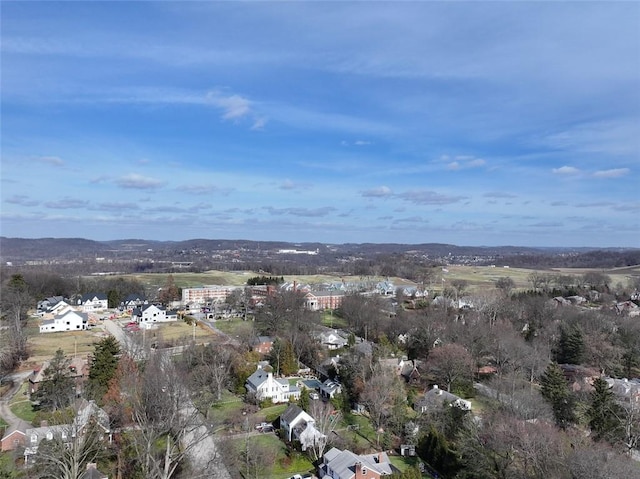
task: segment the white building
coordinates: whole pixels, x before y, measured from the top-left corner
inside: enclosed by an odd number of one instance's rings
[[[40,324],[40,333],[48,333],[70,331],[86,330],[88,322],[88,313],[81,313],[71,310],[62,315],[56,315],[53,319],[45,320]]]
[[[209,286],[205,286],[193,288],[182,288],[182,303],[184,304],[193,303],[204,304],[208,302],[216,302],[220,303],[224,302],[229,295],[236,289],[242,289],[242,287],[232,286],[211,285]]]
[[[152,304],[146,304],[139,308],[134,309],[132,313],[132,319],[142,325],[161,322],[171,322],[177,320],[177,313],[168,315],[166,309]]]
[[[102,293],[89,293],[83,295],[78,299],[77,304],[85,312],[91,312],[93,311],[104,310],[108,308],[108,299],[106,294]]]
[[[288,379],[278,379],[274,378],[272,373],[259,368],[247,379],[245,385],[248,393],[254,396],[257,401],[262,401],[270,398],[274,403],[288,402],[292,398],[296,400],[300,398],[300,389],[295,386],[290,386]]]

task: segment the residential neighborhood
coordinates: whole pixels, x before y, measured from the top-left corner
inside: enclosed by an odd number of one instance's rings
[[[246,468],[234,459],[241,435],[248,433],[303,459],[305,465],[276,476],[283,479],[291,477],[374,478],[401,474],[414,468],[423,477],[445,477],[449,464],[433,457],[434,425],[447,423],[450,414],[461,428],[477,427],[496,403],[531,421],[526,427],[553,424],[554,415],[541,395],[537,407],[527,403],[517,391],[529,390],[530,376],[517,379],[518,389],[504,389],[499,376],[511,377],[513,361],[525,361],[509,349],[493,351],[489,338],[480,327],[477,340],[487,341],[474,360],[470,348],[450,339],[453,331],[486,321],[484,299],[470,294],[445,301],[443,292],[400,288],[388,279],[380,281],[326,283],[286,282],[279,284],[240,287],[208,286],[194,289],[203,294],[181,293],[152,300],[148,294],[132,293],[104,304],[107,293],[91,293],[75,297],[51,296],[39,301],[33,317],[42,336],[75,334],[74,349],[83,334],[96,345],[112,336],[125,354],[136,361],[161,361],[153,367],[184,368],[181,374],[196,401],[205,401],[198,424],[213,441],[206,449],[222,454],[218,465],[234,477]],[[73,401],[85,402],[102,424],[101,435],[106,444],[117,444],[135,422],[126,418],[119,428],[97,404],[104,404],[106,397],[96,396],[92,373],[98,352],[70,354],[66,361],[57,356],[34,366],[26,378],[28,401],[37,406],[44,383],[49,389],[56,365],[62,361]],[[569,339],[575,330],[560,329],[559,347],[566,349],[558,368],[568,391],[585,401],[603,387],[622,411],[636,411],[640,394],[637,379],[613,376],[601,368],[578,364],[570,355]],[[48,418],[30,426],[23,421],[3,432],[2,445],[6,451],[20,450],[24,468],[35,467],[41,441],[66,441],[87,422],[86,405],[71,422],[50,424]],[[579,301],[572,295],[548,297],[544,307],[558,317],[569,309],[581,315],[610,314],[613,321],[634,321],[633,308],[619,309],[602,304],[603,295],[589,294],[590,300]],[[113,466],[100,460],[84,464],[83,477],[110,477],[102,471],[113,471]],[[432,331],[415,328],[424,313],[445,317],[434,321]],[[177,345],[161,340],[174,326],[181,326],[184,336]],[[637,432],[632,427],[626,440],[630,456],[635,458]],[[524,321],[512,334],[524,337],[531,331],[532,323]],[[265,471],[277,467],[279,454],[273,448],[274,462],[265,461]],[[542,384],[549,369],[542,369],[536,374]],[[118,418],[119,408],[111,405],[108,410]],[[230,404],[223,415],[216,404]],[[170,391],[165,385],[159,390],[160,398]],[[315,300],[329,297],[330,304]],[[196,343],[196,332],[205,339]]]

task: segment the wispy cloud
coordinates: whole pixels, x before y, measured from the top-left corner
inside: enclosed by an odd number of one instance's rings
[[[287,215],[305,217],[323,217],[328,215],[336,211],[336,208],[332,207],[306,208],[283,208],[265,207],[264,209],[268,211],[271,215]]]
[[[594,178],[616,178],[628,175],[630,172],[630,168],[616,168],[614,169],[600,170],[593,173]]]
[[[65,166],[65,162],[60,158],[56,156],[42,156],[44,157],[40,157],[36,158],[36,161],[52,166],[57,167],[63,167]]]
[[[447,195],[428,190],[412,190],[397,194],[394,196],[415,204],[426,205],[444,205],[456,203],[468,199],[468,196],[456,195]]]
[[[136,210],[140,208],[136,203],[126,202],[107,202],[103,203],[100,203],[90,209],[101,211],[109,211],[120,212],[124,214],[128,210]]]
[[[44,207],[45,206],[52,209],[84,209],[89,205],[89,201],[86,200],[67,197],[56,201],[49,201],[44,203]]]
[[[483,195],[484,197],[489,198],[501,198],[510,199],[517,198],[517,195],[515,195],[511,193],[505,192],[496,191],[492,192],[488,192]]]
[[[486,161],[484,159],[471,156],[466,156],[462,155],[451,158],[445,155],[440,160],[446,162],[446,166],[448,170],[454,171],[474,168],[478,168],[486,165]]]
[[[224,119],[238,119],[247,115],[251,112],[251,102],[246,98],[236,94],[226,95],[219,91],[214,90],[206,93],[206,99],[208,103],[220,108],[224,111],[223,116]]]
[[[186,184],[180,186],[176,188],[176,191],[184,192],[185,193],[195,195],[206,195],[211,194],[226,195],[230,194],[233,190],[233,188],[223,188],[215,185],[209,184]]]
[[[164,181],[154,178],[150,177],[146,177],[138,174],[132,173],[119,178],[116,181],[116,183],[119,187],[127,189],[156,189],[162,187],[165,183]]]
[[[394,196],[393,195],[392,189],[385,185],[362,191],[360,195],[364,197],[375,198],[382,198]]]
[[[575,175],[580,173],[580,171],[577,167],[569,166],[566,165],[561,167],[552,169],[552,173],[559,175]]]
[[[25,195],[14,195],[4,200],[8,203],[13,204],[30,207],[32,206],[36,206],[41,203],[39,201]]]
[[[287,178],[283,182],[279,184],[278,189],[285,190],[285,191],[292,190],[305,190],[310,188],[311,184],[307,182],[295,181]]]

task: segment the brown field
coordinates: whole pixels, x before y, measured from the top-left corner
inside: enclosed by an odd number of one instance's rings
[[[67,356],[80,355],[86,355],[94,351],[94,345],[107,335],[100,324],[99,325],[88,331],[81,331],[50,333],[41,334],[36,328],[30,328],[28,341],[30,354],[22,369],[30,369],[53,357],[58,349],[62,349]],[[215,333],[205,326],[198,324],[195,328],[181,321],[171,323],[159,324],[157,329],[153,329],[145,332],[149,338],[160,337],[164,342],[179,343],[184,337],[188,342],[193,338],[195,333],[196,343],[206,343],[216,338]]]
[[[32,367],[52,358],[58,349],[62,349],[66,355],[71,356],[76,355],[86,355],[94,350],[94,344],[100,341],[106,335],[101,329],[96,328],[90,331],[81,331],[50,333],[41,334],[37,330],[29,334],[29,346],[30,356],[25,366]]]

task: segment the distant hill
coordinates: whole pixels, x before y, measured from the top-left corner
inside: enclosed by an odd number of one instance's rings
[[[640,249],[624,248],[541,248],[508,246],[474,247],[435,243],[413,244],[389,243],[356,243],[336,244],[214,239],[193,239],[181,241],[158,241],[138,239],[127,239],[108,241],[97,241],[80,238],[43,238],[33,239],[0,237],[0,259],[3,264],[11,263],[15,265],[58,262],[62,263],[100,261],[113,263],[130,261],[154,263],[175,263],[223,266],[229,269],[249,264],[253,267],[258,267],[262,264],[272,265],[276,263],[303,264],[329,268],[335,265],[363,259],[392,261],[394,256],[402,257],[404,261],[461,264],[493,264],[535,268],[546,267],[618,267],[640,264]]]

